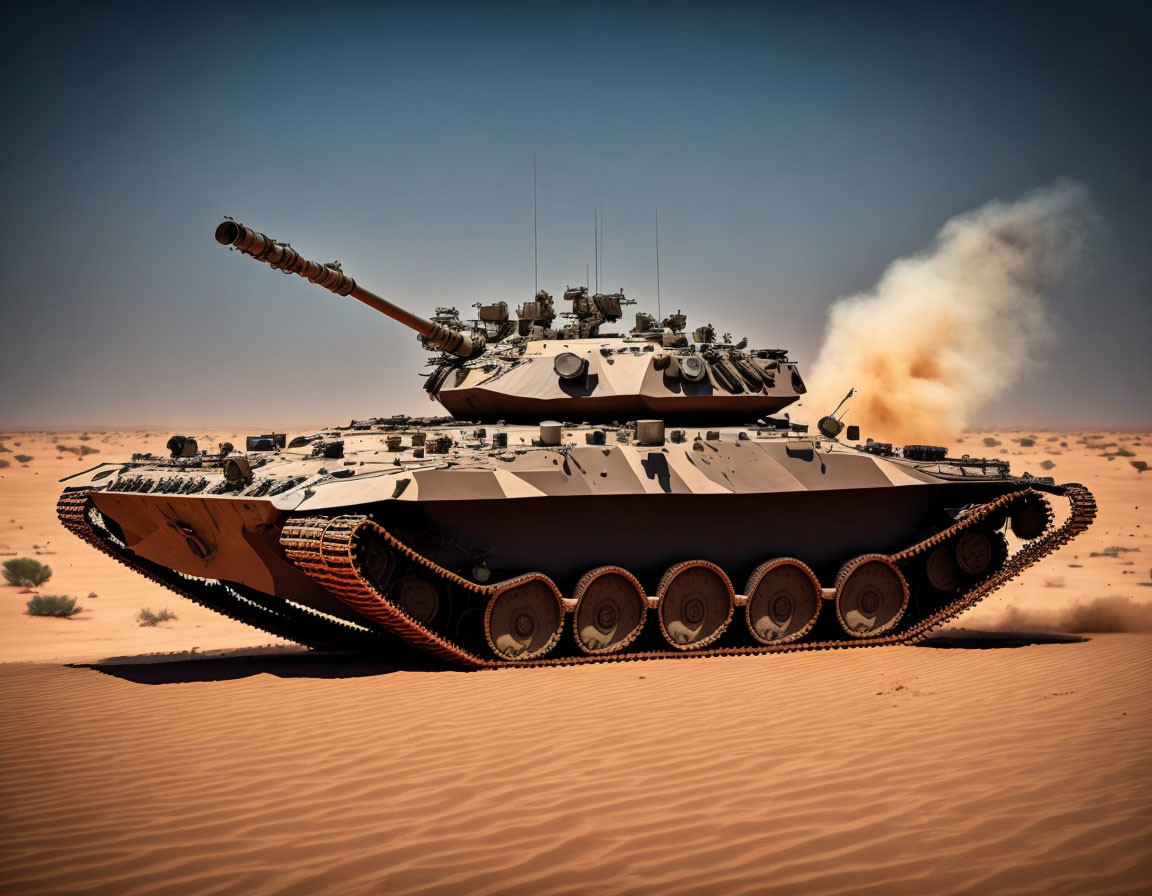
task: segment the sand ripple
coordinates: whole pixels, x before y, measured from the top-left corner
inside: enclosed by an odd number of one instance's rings
[[[291,658],[271,657],[242,678],[147,685],[87,668],[0,666],[0,884],[9,893],[588,893],[652,893],[1131,892],[1152,877],[1152,707],[1145,694],[1152,666],[1152,636],[1104,635],[1090,642],[983,651],[892,649],[821,654],[486,673],[379,672],[334,679],[284,671]]]

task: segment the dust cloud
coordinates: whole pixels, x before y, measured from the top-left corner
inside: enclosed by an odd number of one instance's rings
[[[891,263],[872,290],[837,300],[830,309],[824,342],[810,376],[810,392],[803,404],[811,418],[831,411],[851,386],[857,390],[846,422],[859,424],[865,436],[898,443],[946,443],[963,429],[975,411],[1013,385],[1051,336],[1046,299],[1079,261],[1094,220],[1086,188],[1062,179],[1013,202],[994,201],[947,221],[927,250]]]
[[[1130,598],[1118,595],[1098,598],[1086,603],[1078,603],[1058,611],[1044,610],[1022,610],[1012,606],[991,626],[981,624],[981,628],[1003,631],[1042,630],[1081,633],[1100,633],[1123,632],[1146,633],[1152,632],[1152,603],[1135,601]]]

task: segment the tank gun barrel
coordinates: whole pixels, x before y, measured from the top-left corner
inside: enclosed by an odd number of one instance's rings
[[[225,220],[216,228],[215,239],[221,245],[233,247],[281,272],[296,274],[341,296],[350,296],[419,333],[429,348],[442,351],[463,358],[477,357],[483,350],[483,340],[475,335],[455,330],[424,319],[392,303],[357,284],[353,278],[346,275],[335,265],[324,265],[304,258],[289,246],[232,220]]]

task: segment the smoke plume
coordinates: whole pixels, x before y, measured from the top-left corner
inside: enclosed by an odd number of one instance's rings
[[[1073,182],[1058,181],[1011,203],[995,201],[949,220],[924,252],[892,262],[872,290],[837,300],[830,310],[824,342],[810,376],[812,388],[804,403],[811,416],[829,412],[852,386],[857,389],[849,417],[870,437],[892,442],[946,442],[961,431],[976,410],[1008,389],[1033,359],[1050,336],[1046,298],[1079,260],[1092,220],[1086,188]]]

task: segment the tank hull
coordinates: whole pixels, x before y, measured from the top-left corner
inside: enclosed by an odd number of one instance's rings
[[[149,578],[217,611],[307,646],[374,651],[395,660],[420,654],[471,666],[600,660],[616,649],[625,657],[768,651],[910,642],[961,610],[1088,526],[1095,511],[1081,487],[1046,486],[1074,504],[1067,522],[1057,529],[1034,480],[1011,478],[1002,467],[976,460],[919,462],[886,458],[827,440],[789,436],[772,429],[680,432],[672,442],[635,444],[636,433],[576,424],[549,430],[561,444],[543,444],[543,428],[506,426],[499,432],[392,420],[319,433],[237,463],[201,455],[103,465],[69,480],[59,514],[69,530]],[[605,648],[595,626],[621,609],[640,624]],[[809,614],[804,625],[777,627],[770,613],[803,605]],[[551,635],[539,644],[517,641],[517,631],[541,625]],[[1022,544],[1011,557],[1002,531],[1010,523]],[[892,606],[891,619],[867,608]]]
[[[1011,489],[1008,483],[944,483],[909,487],[737,495],[623,495],[410,502],[394,501],[332,509],[333,516],[366,513],[415,549],[446,568],[465,572],[481,558],[498,578],[540,569],[568,594],[586,570],[610,563],[630,569],[653,594],[662,572],[679,559],[696,557],[719,564],[741,583],[756,565],[772,556],[801,558],[829,585],[843,561],[860,553],[892,551],[948,521],[942,510],[986,502]],[[104,517],[115,524],[132,553],[183,574],[238,583],[344,618],[355,619],[355,614],[287,559],[278,541],[286,515],[269,501],[155,495],[93,493],[92,501]]]

